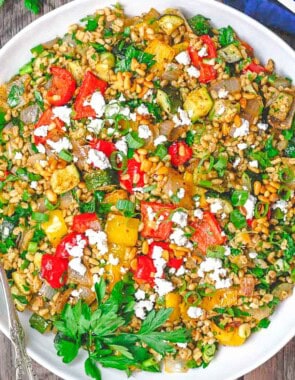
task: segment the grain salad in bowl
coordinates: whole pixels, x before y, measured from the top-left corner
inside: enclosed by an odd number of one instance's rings
[[[84,366],[86,374],[96,379],[100,378],[99,366],[115,368],[130,373],[137,370],[158,372],[162,369],[168,372],[187,372],[190,368],[207,367],[221,345],[240,346],[256,331],[269,325],[271,315],[280,302],[292,294],[294,279],[294,189],[295,185],[294,92],[292,81],[277,74],[272,60],[262,63],[257,59],[251,46],[229,26],[215,30],[207,18],[197,15],[187,20],[176,8],[160,13],[154,9],[138,17],[127,17],[118,4],[84,18],[64,36],[31,48],[32,58],[9,82],[0,85],[1,164],[1,251],[0,258],[10,280],[11,289],[18,311],[31,310],[30,325],[42,334],[53,331],[57,353],[66,364],[72,362],[83,347],[89,354]]]

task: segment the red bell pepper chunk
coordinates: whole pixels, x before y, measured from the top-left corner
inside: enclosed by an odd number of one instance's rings
[[[63,68],[55,66],[50,67],[50,71],[53,76],[51,85],[47,93],[47,99],[50,104],[56,106],[60,106],[64,105],[70,101],[74,94],[76,88],[76,84],[75,80],[72,75],[69,71]]]
[[[243,73],[246,73],[248,71],[253,72],[258,74],[262,72],[267,72],[266,68],[261,65],[257,64],[253,62],[251,62],[251,63],[244,67],[243,69]]]
[[[90,147],[97,150],[102,152],[108,157],[110,157],[112,153],[116,150],[116,148],[115,144],[109,141],[107,141],[99,139],[95,139],[90,142]]]
[[[191,240],[197,243],[197,248],[202,254],[206,254],[207,249],[211,246],[222,245],[226,240],[225,236],[222,236],[222,231],[219,224],[217,220],[213,214],[209,212],[204,212],[202,220],[196,222],[191,225],[195,230],[194,234],[191,238]]]
[[[99,90],[103,96],[108,86],[107,82],[104,81],[95,76],[91,71],[87,71],[85,75],[77,96],[74,105],[74,107],[76,114],[74,117],[75,121],[83,118],[94,117],[96,116],[96,112],[92,107],[88,105],[84,105],[85,101],[89,100],[93,93]]]
[[[208,35],[202,35],[200,38],[202,41],[207,47],[207,53],[208,53],[206,57],[204,58],[209,59],[216,58],[217,56],[217,50],[214,42],[210,36]]]
[[[170,258],[167,264],[168,267],[173,268],[177,270],[181,267],[183,263],[183,259],[181,257],[180,259],[174,258]]]
[[[174,142],[168,149],[168,152],[171,157],[171,162],[173,166],[179,166],[184,164],[190,160],[193,152],[191,147],[188,146],[185,142],[181,141],[176,141],[178,142]]]
[[[65,285],[67,280],[68,259],[62,257],[58,257],[55,255],[47,254],[43,254],[41,262],[41,275],[49,284],[53,288],[59,288]]]
[[[62,135],[63,133],[62,127],[64,126],[64,122],[55,116],[51,108],[49,108],[41,115],[38,121],[35,125],[35,129],[39,128],[41,126],[46,126],[54,124],[56,128],[52,128],[45,137],[37,136],[34,135],[34,143],[37,144],[45,144],[48,139],[52,140],[51,139],[55,136],[58,135]]]
[[[150,257],[146,256],[138,256],[137,259],[137,267],[134,273],[134,278],[136,282],[141,283],[148,283],[152,285],[154,284],[154,274],[156,273],[156,269],[154,265],[153,261]]]
[[[61,242],[60,242],[56,248],[56,250],[55,254],[57,257],[68,258],[69,258],[69,253],[67,249],[69,247],[73,247],[78,245],[78,241],[83,240],[86,244],[84,245],[88,244],[88,240],[85,235],[77,232],[72,232],[64,237]]]
[[[253,222],[254,219],[247,219],[246,221],[248,226],[251,228],[252,228]]]
[[[208,83],[217,78],[217,73],[213,66],[204,63],[202,58],[200,57],[199,56],[197,50],[189,46],[188,50],[192,63],[195,67],[199,69],[200,73],[200,75],[198,79],[200,83]]]
[[[127,167],[125,171],[119,173],[120,182],[120,186],[126,189],[128,192],[133,193],[133,187],[143,187],[145,183],[144,182],[144,172],[140,170],[141,164],[138,162],[133,158],[127,161]],[[128,173],[129,177],[128,179],[122,179],[122,177]]]
[[[3,173],[3,175],[0,179],[1,182],[5,181],[8,175],[9,175],[9,171],[7,170],[6,169]]]
[[[144,227],[141,233],[142,237],[151,238],[162,240],[167,240],[171,233],[172,229],[173,223],[170,219],[171,212],[175,209],[176,206],[169,204],[163,204],[155,202],[141,202],[141,210],[142,220]]]
[[[94,213],[82,213],[84,214],[75,215],[73,219],[72,231],[80,233],[85,233],[85,231],[89,229],[96,230],[96,231],[100,229],[100,222],[96,214]]]

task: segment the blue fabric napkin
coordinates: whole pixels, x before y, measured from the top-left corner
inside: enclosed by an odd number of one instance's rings
[[[261,23],[266,26],[279,29],[285,32],[295,35],[295,14],[291,11],[276,1],[270,0],[224,0],[224,3],[231,6],[256,19]]]

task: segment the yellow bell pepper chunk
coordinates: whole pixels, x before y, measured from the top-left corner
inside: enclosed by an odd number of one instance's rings
[[[42,223],[41,226],[51,244],[55,247],[58,245],[64,235],[66,235],[68,231],[63,215],[61,210],[54,210],[48,212],[49,220],[45,222]]]
[[[169,318],[169,321],[173,322],[179,320],[180,316],[180,310],[181,296],[177,293],[168,293],[167,295],[166,293],[165,300],[166,308],[172,308],[174,309],[172,313]]]
[[[169,45],[159,40],[155,39],[150,42],[145,50],[148,53],[154,55],[153,59],[157,62],[152,66],[151,71],[163,71],[166,64],[171,62],[175,56],[175,52],[173,48]]]
[[[215,324],[211,322],[211,328],[216,338],[220,344],[231,346],[239,346],[243,344],[246,340],[246,338],[239,335],[239,329],[236,327],[231,330],[227,331],[220,328]]]
[[[213,296],[204,297],[200,305],[200,307],[208,311],[210,311],[217,307],[230,307],[236,304],[238,299],[238,290],[234,289],[220,289],[215,292]]]
[[[135,246],[137,241],[138,237],[139,220],[134,218],[130,218],[119,215],[113,214],[112,213],[108,215],[106,226],[105,230],[108,237],[108,242],[125,246]]]
[[[110,291],[111,291],[116,283],[121,280],[122,275],[120,271],[120,265],[116,265],[116,266],[109,264],[108,263],[105,267],[104,277],[105,277],[108,282],[108,287]]]

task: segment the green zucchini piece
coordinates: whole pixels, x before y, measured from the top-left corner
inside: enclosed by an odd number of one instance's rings
[[[218,55],[222,58],[228,63],[234,63],[240,61],[242,58],[241,52],[239,50],[234,44],[230,44],[230,45],[218,50]]]
[[[95,172],[86,174],[84,178],[86,185],[86,186],[89,191],[94,190],[107,190],[111,189],[119,183],[118,176],[117,172],[111,169],[107,169],[105,170],[96,170]]]
[[[235,116],[239,111],[240,110],[240,106],[241,105],[232,103],[230,100],[229,100],[220,99],[216,100],[213,107],[210,112],[209,118],[214,121],[223,122],[228,122],[226,123],[232,122]]]
[[[291,94],[284,92],[280,92],[274,101],[271,105],[269,111],[269,117],[272,117],[280,121],[284,121],[286,119],[289,112],[291,108],[293,101],[293,97]]]
[[[213,105],[213,102],[210,95],[208,91],[205,87],[201,87],[201,88],[195,90],[188,94],[183,106],[185,111],[187,111],[190,118],[191,118],[192,122],[196,122],[199,119],[206,116],[210,111]]]
[[[44,334],[48,329],[50,325],[50,322],[45,319],[41,316],[37,314],[33,313],[29,320],[30,326],[38,331],[42,334]]]
[[[163,89],[159,89],[157,92],[156,100],[157,102],[163,110],[165,112],[169,114],[173,114],[177,113],[177,109],[182,106],[182,103],[180,93],[175,87],[169,86]]]
[[[177,28],[183,24],[184,24],[184,20],[180,16],[174,15],[170,15],[169,14],[162,16],[158,21],[158,23],[161,28],[167,35],[171,35]]]

